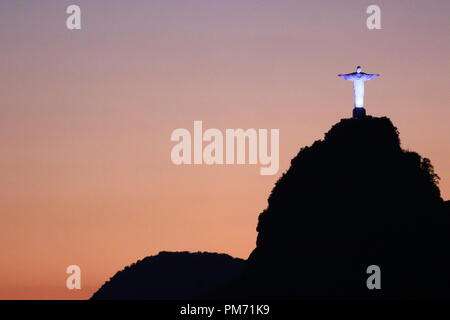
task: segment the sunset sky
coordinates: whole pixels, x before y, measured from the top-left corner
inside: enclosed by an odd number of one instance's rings
[[[368,114],[389,117],[400,132],[402,147],[430,158],[439,177],[443,200],[450,200],[450,63],[450,0],[384,0],[371,1],[351,0],[336,1],[314,0],[148,0],[134,1],[104,0],[50,1],[0,0],[0,237],[0,299],[87,299],[117,271],[139,259],[165,251],[211,251],[246,258],[255,246],[257,219],[275,182],[289,166],[290,160],[302,147],[322,138],[333,124],[351,115],[353,104],[352,84],[336,74],[353,72],[357,64],[367,73],[380,73],[381,77],[367,82],[365,103]],[[277,175],[260,176],[259,165],[173,165],[169,154],[175,143],[170,140],[172,130],[179,128],[193,129],[193,120],[202,120],[204,128],[260,128],[280,130],[280,169]],[[80,5],[82,14],[82,30],[66,29],[66,7],[72,4]],[[82,290],[66,289],[66,267],[73,264],[80,265],[82,274]],[[368,30],[366,8],[372,4],[380,5],[382,30]]]

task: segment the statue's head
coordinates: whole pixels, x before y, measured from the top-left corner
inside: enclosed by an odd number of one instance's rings
[[[357,66],[356,71],[358,73],[360,73],[362,70],[361,66]]]

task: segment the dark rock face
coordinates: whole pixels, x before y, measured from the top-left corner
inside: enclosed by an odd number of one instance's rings
[[[291,167],[277,182],[268,200],[268,207],[259,215],[257,247],[250,256],[244,272],[241,291],[245,297],[326,299],[415,298],[450,297],[449,267],[450,225],[448,205],[444,204],[437,186],[437,177],[429,160],[418,155],[401,149],[397,130],[388,118],[367,117],[362,119],[345,119],[333,126],[322,141],[317,141],[310,147],[303,148],[291,162]],[[369,265],[378,265],[381,269],[381,290],[368,290],[366,284],[367,275],[366,270]]]
[[[117,273],[96,292],[91,299],[97,300],[128,299],[170,300],[193,299],[208,296],[209,292],[217,289],[238,278],[241,272],[243,260],[230,257],[229,255],[213,253],[161,252],[157,255],[145,258]]]

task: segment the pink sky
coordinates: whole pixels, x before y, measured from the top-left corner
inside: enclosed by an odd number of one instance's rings
[[[0,143],[2,147],[0,192],[0,298],[62,299],[88,298],[103,282],[130,263],[163,250],[215,251],[246,258],[255,245],[257,219],[275,182],[301,147],[323,138],[323,134],[340,119],[351,115],[353,101],[352,84],[337,77],[338,73],[352,72],[357,64],[365,71],[382,75],[366,84],[366,107],[369,115],[390,117],[399,130],[403,147],[430,159],[441,179],[440,188],[444,199],[450,199],[449,68],[449,0],[415,1],[411,0],[377,1],[382,13],[382,30],[367,30],[366,23],[368,1],[263,1],[257,0],[235,1],[84,1],[76,1],[82,10],[82,30],[67,31],[65,8],[73,1],[13,1],[0,3],[1,74],[0,87]],[[259,166],[176,166],[170,161],[171,132],[178,127],[192,130],[193,120],[202,120],[204,128],[280,128],[280,172],[273,176],[259,176]],[[82,291],[70,291],[65,288],[66,266],[78,264],[82,271]]]

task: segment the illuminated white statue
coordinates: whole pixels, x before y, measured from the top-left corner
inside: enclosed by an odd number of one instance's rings
[[[347,80],[353,81],[354,89],[354,107],[353,114],[354,118],[360,118],[365,116],[364,101],[364,82],[380,75],[378,74],[368,74],[361,72],[362,68],[357,65],[356,72],[347,74],[341,74],[337,75],[340,76]]]

